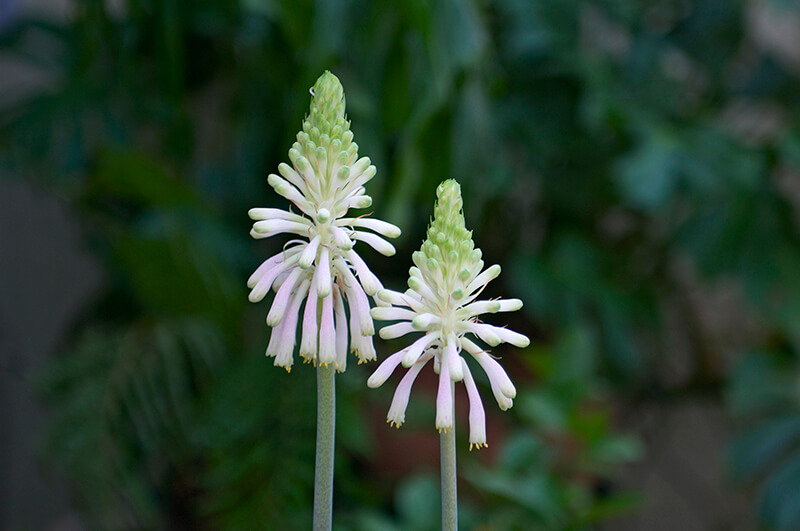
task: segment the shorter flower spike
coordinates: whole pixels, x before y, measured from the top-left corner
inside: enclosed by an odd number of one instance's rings
[[[474,246],[471,232],[465,228],[460,187],[455,180],[447,180],[438,186],[434,216],[421,249],[412,255],[414,266],[410,270],[409,289],[402,293],[384,289],[378,292],[378,298],[384,305],[371,309],[373,319],[399,321],[382,329],[379,334],[385,340],[419,332],[425,333],[409,346],[385,359],[368,380],[368,387],[380,387],[400,364],[409,369],[398,386],[387,417],[387,422],[398,426],[403,423],[412,385],[423,366],[433,358],[435,371],[439,374],[435,427],[441,432],[453,427],[453,405],[452,382],[463,381],[469,398],[470,449],[486,447],[485,414],[477,386],[462,352],[468,352],[487,375],[495,398],[500,408],[506,410],[512,406],[516,390],[500,364],[485,350],[468,338],[468,333],[493,347],[504,342],[523,348],[529,345],[528,337],[507,329],[479,322],[478,317],[485,314],[519,310],[522,306],[520,299],[490,300],[476,300],[488,282],[499,276],[500,267],[496,265],[483,269],[482,252]]]

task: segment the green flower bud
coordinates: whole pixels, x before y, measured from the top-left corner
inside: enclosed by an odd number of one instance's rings
[[[431,267],[431,263],[436,264],[441,271],[446,286],[441,286],[442,292],[455,295],[463,292],[466,285],[474,276],[473,272],[480,269],[475,267],[480,259],[480,252],[474,249],[471,231],[466,230],[463,212],[463,203],[459,184],[451,179],[440,184],[437,188],[437,200],[434,210],[434,216],[427,233],[427,238],[420,249],[426,258],[426,268],[421,268],[431,274],[437,268]]]
[[[345,98],[342,86],[338,78],[327,70],[319,77],[310,91],[312,96],[309,112],[302,124],[302,129],[297,136],[297,141],[293,147],[296,153],[290,153],[290,158],[294,164],[300,155],[318,172],[317,178],[320,182],[320,186],[329,189],[331,179],[337,176],[337,169],[350,163],[352,158],[357,156],[358,146],[352,142],[353,134],[349,129],[350,125],[345,114]],[[303,168],[297,168],[301,173]]]
[[[310,170],[310,164],[308,160],[302,156],[298,156],[294,162],[297,169],[302,173],[304,173]]]
[[[310,90],[312,97],[308,122],[320,128],[323,133],[331,133],[332,126],[339,125],[344,131],[343,123],[345,119],[345,97],[343,88],[338,78],[329,71],[325,71]]]
[[[337,172],[337,176],[336,174],[337,179],[341,180],[345,180],[349,177],[350,173],[350,169],[349,166],[341,166]]]
[[[315,152],[317,160],[321,165],[325,163],[327,159],[327,151],[321,146],[316,148]]]
[[[426,259],[425,255],[423,251],[416,251],[412,253],[412,259],[413,263],[418,267],[416,268],[422,268],[425,263]]]

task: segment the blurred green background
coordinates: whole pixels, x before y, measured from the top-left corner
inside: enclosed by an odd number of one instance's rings
[[[528,350],[495,348],[520,391],[513,410],[499,413],[485,384],[490,449],[467,453],[466,410],[458,418],[461,524],[464,529],[800,530],[800,3],[793,0],[459,0],[370,2],[366,0],[74,0],[0,1],[0,257],[1,297],[0,527],[11,529],[309,529],[314,453],[314,373],[305,365],[288,375],[265,359],[267,304],[248,304],[245,278],[285,242],[249,240],[248,207],[286,205],[265,183],[286,155],[309,104],[308,88],[325,68],[337,73],[344,86],[355,139],[379,170],[368,188],[378,216],[404,228],[396,257],[388,260],[366,249],[362,254],[388,287],[401,288],[432,211],[435,186],[449,176],[461,181],[467,222],[488,263],[501,263],[504,272],[486,293],[523,298],[524,311],[492,320],[532,337]],[[393,386],[372,392],[363,383],[374,366],[353,366],[339,380],[335,512],[336,528],[360,530],[438,529],[438,441],[433,425],[435,382],[421,379],[401,431],[383,424]],[[36,362],[27,347],[55,322],[62,323]],[[28,392],[46,407],[26,414]],[[398,346],[377,341],[380,359]]]

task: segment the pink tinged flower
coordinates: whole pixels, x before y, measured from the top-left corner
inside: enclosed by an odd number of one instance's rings
[[[419,361],[411,367],[401,380],[397,387],[387,415],[387,423],[399,428],[405,421],[405,414],[409,400],[411,389],[416,378],[424,366],[432,357],[428,356]]]
[[[312,282],[309,287],[308,298],[306,302],[304,311],[301,338],[301,343],[299,351],[300,356],[309,362],[315,360],[317,355],[318,335],[318,326],[317,319],[318,299],[315,284]]]
[[[454,382],[462,381],[463,377],[463,371],[459,354],[456,337],[454,333],[451,333],[447,336],[442,359],[447,361],[448,370],[450,379]]]
[[[504,411],[512,406],[516,391],[510,379],[498,362],[484,349],[466,336],[470,335],[491,346],[507,343],[522,348],[529,346],[529,338],[511,330],[478,321],[480,315],[519,310],[522,306],[520,299],[477,300],[487,283],[499,275],[500,267],[495,265],[484,270],[481,252],[474,247],[470,233],[464,226],[460,189],[455,181],[451,180],[441,184],[437,190],[438,199],[433,220],[421,249],[413,254],[414,267],[410,268],[409,289],[402,293],[384,289],[378,292],[378,298],[384,305],[371,309],[373,319],[397,322],[381,329],[379,335],[385,339],[393,339],[416,333],[424,334],[414,339],[408,347],[391,355],[381,364],[368,381],[369,387],[380,387],[400,364],[410,368],[397,390],[387,419],[395,425],[403,421],[411,385],[424,364],[433,358],[433,368],[439,375],[435,427],[441,431],[453,427],[453,385],[463,380],[470,402],[470,448],[486,446],[485,414],[477,386],[462,353],[466,352],[488,376],[491,388],[499,407]]]
[[[276,364],[289,368],[295,345],[300,308],[304,302],[299,353],[307,362],[335,363],[339,372],[345,369],[348,343],[361,362],[376,358],[372,337],[375,333],[368,296],[374,296],[383,286],[355,250],[359,241],[387,255],[394,254],[394,247],[384,239],[398,237],[401,231],[390,223],[350,213],[350,209],[368,208],[372,202],[363,186],[377,174],[368,157],[358,157],[358,149],[345,114],[345,102],[343,90],[337,78],[326,71],[313,87],[310,110],[289,153],[290,164],[280,163],[277,174],[268,175],[268,184],[291,204],[290,210],[271,208],[252,208],[248,213],[254,223],[250,235],[258,240],[286,233],[293,238],[282,251],[260,265],[248,280],[249,300],[259,302],[272,288],[276,293],[266,321],[272,329],[267,354],[276,358]],[[376,304],[387,304],[376,299]]]
[[[369,269],[366,264],[360,256],[352,250],[346,252],[344,256],[354,267],[359,278],[361,284],[366,294],[372,296],[376,295],[379,290],[383,288],[383,287],[379,280]]]
[[[404,322],[384,327],[379,333],[380,337],[387,340],[395,339],[416,331],[410,322]]]
[[[321,236],[318,234],[312,239],[302,252],[299,259],[298,264],[302,269],[307,269],[312,266],[317,255],[318,248],[321,241]]]
[[[322,299],[321,320],[319,334],[319,347],[318,358],[320,364],[325,365],[336,362],[336,337],[334,320],[333,301],[333,294],[330,294]]]
[[[297,261],[297,253],[290,250],[289,251],[279,254],[264,262],[253,274],[248,281],[248,286],[252,288],[248,299],[252,302],[257,302],[263,299],[279,275],[283,273]]]
[[[374,249],[385,256],[392,256],[396,253],[394,246],[379,236],[371,233],[363,232],[353,232],[353,239],[365,242]]]
[[[466,338],[461,338],[462,345],[473,357],[480,365],[489,378],[491,388],[499,407],[503,410],[506,410],[513,406],[513,400],[516,396],[516,390],[510,379],[497,361],[473,342]]]
[[[314,282],[316,287],[317,293],[320,298],[328,296],[331,292],[332,286],[332,278],[329,259],[329,252],[327,248],[323,246],[320,251],[316,270],[314,276]]]
[[[376,352],[375,350],[372,336],[359,335],[358,333],[353,333],[351,337],[353,338],[353,345],[350,349],[355,351],[357,355],[359,364],[364,363],[368,361],[372,361],[376,359]]]
[[[436,415],[435,426],[440,433],[449,430],[453,425],[453,382],[449,371],[450,356],[445,355],[439,358],[440,365],[439,376],[439,381],[436,402]]]
[[[337,271],[343,278],[342,284],[348,300],[352,320],[358,322],[360,334],[366,336],[370,336],[374,335],[374,325],[371,316],[369,302],[366,294],[348,267],[342,265],[342,261],[337,264]]]
[[[277,338],[277,345],[272,347],[275,353],[272,355],[268,346],[267,356],[275,355],[275,365],[283,367],[289,372],[293,363],[293,354],[295,343],[296,328],[299,315],[299,308],[308,290],[310,282],[305,279],[293,295],[286,314],[279,325],[273,329],[273,333],[270,342],[271,347],[273,338]]]
[[[371,388],[378,388],[388,379],[403,359],[406,350],[402,350],[391,355],[379,365],[379,366],[369,378],[367,384]]]
[[[275,267],[283,263],[286,254],[278,254],[263,262],[249,278],[247,282],[247,288],[253,289],[266,273]]]
[[[485,418],[485,414],[479,392],[465,360],[462,358],[460,361],[462,365],[465,386],[467,390],[469,401],[469,419],[470,433],[469,437],[470,447],[470,451],[474,446],[478,448],[489,446],[486,441]]]
[[[268,326],[273,327],[277,326],[282,319],[287,307],[289,299],[293,294],[298,279],[302,271],[300,268],[294,268],[289,274],[279,288],[267,317],[266,321]]]
[[[422,357],[426,350],[438,338],[433,334],[426,334],[426,335],[418,339],[407,348],[401,362],[404,367],[411,367],[416,361]]]

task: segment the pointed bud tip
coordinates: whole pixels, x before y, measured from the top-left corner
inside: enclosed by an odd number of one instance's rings
[[[319,100],[338,101],[344,98],[344,91],[341,83],[338,77],[326,69],[318,78],[309,91],[313,98],[311,102]]]
[[[447,179],[438,185],[437,190],[437,198],[452,197],[461,197],[461,189],[459,183],[454,179]]]

